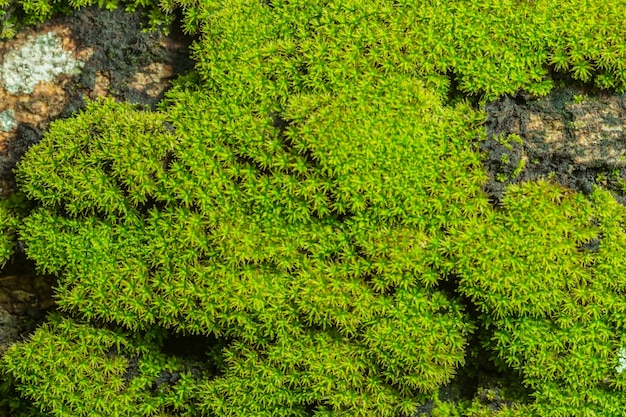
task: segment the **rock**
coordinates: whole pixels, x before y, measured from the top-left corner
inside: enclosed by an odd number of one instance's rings
[[[44,320],[46,314],[56,306],[53,297],[53,287],[56,283],[56,279],[52,276],[41,275],[36,273],[32,262],[25,260],[23,255],[6,266],[0,275],[0,353],[13,342],[28,335]]]
[[[36,36],[28,36],[26,40],[19,43],[19,46],[10,48],[3,56],[3,62],[0,68],[0,81],[4,89],[11,95],[16,95],[20,92],[30,94],[39,82],[52,82],[59,74],[78,74],[83,66],[83,62],[74,58],[71,52],[62,48],[60,39],[54,32],[50,31]]]
[[[17,123],[14,111],[10,109],[11,110],[6,110],[0,113],[0,130],[4,132],[8,132],[17,127]]]
[[[591,193],[594,185],[602,186],[615,192],[616,200],[622,204],[626,204],[621,182],[626,181],[626,94],[615,94],[590,87],[573,85],[557,88],[545,97],[533,99],[523,95],[507,96],[486,105],[487,119],[485,125],[488,139],[479,145],[486,155],[486,166],[490,179],[484,189],[496,203],[500,201],[506,184],[543,178],[552,178],[562,185],[585,194]],[[516,135],[521,139],[520,143],[506,139],[510,135]]]
[[[19,334],[19,326],[17,317],[15,315],[11,314],[3,308],[0,307],[0,355],[18,338]]]

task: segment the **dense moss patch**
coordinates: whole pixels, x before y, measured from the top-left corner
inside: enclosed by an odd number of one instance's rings
[[[29,255],[42,271],[58,274],[57,299],[62,312],[23,343],[13,345],[2,366],[16,381],[18,390],[53,415],[91,415],[93,395],[105,395],[122,412],[136,415],[377,416],[411,415],[430,398],[438,415],[617,415],[624,408],[623,375],[617,371],[623,328],[623,207],[604,189],[581,194],[546,180],[508,184],[495,208],[482,188],[488,179],[479,143],[486,140],[484,103],[520,89],[544,97],[554,85],[549,68],[571,72],[575,79],[625,91],[623,33],[624,2],[565,3],[501,1],[489,5],[479,2],[231,1],[162,3],[163,9],[183,8],[185,31],[201,35],[193,47],[197,72],[181,78],[155,113],[107,100],[89,103],[85,111],[53,124],[40,143],[32,147],[18,167],[19,187],[36,206],[16,227]],[[509,393],[524,404],[498,399],[503,410],[490,409],[478,399],[454,405],[439,399],[439,392],[477,351],[469,342],[478,339],[500,371],[514,370],[531,394]],[[206,360],[213,373],[182,376],[188,364],[163,351],[165,336],[179,333],[217,338]],[[68,372],[70,359],[94,364]],[[68,390],[47,386],[50,381],[64,382]],[[458,92],[476,95],[475,101],[459,98]]]

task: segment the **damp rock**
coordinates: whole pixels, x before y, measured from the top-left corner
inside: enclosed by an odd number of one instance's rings
[[[3,353],[9,346],[12,343],[18,338],[19,334],[19,329],[18,320],[16,316],[11,314],[6,310],[0,306],[0,353]]]
[[[0,356],[11,343],[27,337],[31,333],[44,321],[47,314],[56,307],[53,288],[56,283],[56,278],[51,275],[44,275],[38,274],[32,261],[19,257],[11,262],[5,267],[0,275]]]

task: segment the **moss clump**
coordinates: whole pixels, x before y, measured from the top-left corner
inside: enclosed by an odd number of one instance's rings
[[[622,261],[626,236],[623,226],[626,212],[606,191],[595,190],[591,200],[545,181],[508,186],[502,209],[494,213],[490,221],[451,238],[452,251],[456,253],[459,290],[472,299],[483,313],[481,320],[494,330],[490,345],[501,362],[523,373],[525,385],[534,389],[535,402],[531,409],[540,416],[559,412],[563,415],[575,415],[582,410],[616,416],[626,405],[623,376],[616,372],[618,347],[623,345],[624,315],[624,283],[620,277],[626,272]]]
[[[133,12],[138,9],[143,11],[149,26],[144,30],[150,31],[159,29],[168,35],[169,25],[174,21],[173,6],[164,0],[159,1],[139,0],[21,0],[0,0],[0,39],[11,39],[22,29],[35,24],[44,22],[58,14],[69,14],[75,9],[96,5],[111,11],[123,6],[126,12]]]
[[[23,217],[27,215],[32,206],[31,203],[22,192],[17,192],[5,199],[0,199],[0,267],[4,267],[14,254],[18,236],[17,233],[19,228],[22,224]]]
[[[401,77],[391,80],[375,111],[367,104],[376,87],[363,91],[347,91],[338,98],[318,101],[317,111],[292,117],[291,141],[272,125],[272,118],[239,117],[221,130],[216,122],[234,114],[212,98],[197,95],[184,112],[156,113],[133,111],[130,105],[109,101],[93,102],[77,117],[55,122],[40,143],[32,147],[21,163],[16,178],[29,197],[43,204],[24,220],[23,235],[28,255],[45,272],[61,274],[57,290],[59,307],[88,319],[101,319],[143,332],[155,325],[174,331],[236,338],[226,351],[228,362],[224,377],[206,382],[201,388],[206,394],[197,406],[203,411],[233,416],[257,408],[261,397],[268,412],[295,413],[313,406],[365,410],[380,414],[396,409],[410,412],[419,397],[452,379],[456,367],[463,363],[467,334],[473,329],[460,304],[433,288],[440,277],[428,262],[427,243],[466,216],[476,218],[488,205],[486,199],[471,200],[480,190],[471,186],[471,177],[446,180],[447,170],[432,163],[437,160],[481,172],[469,140],[478,133],[471,110],[464,104],[447,110],[416,81]],[[232,396],[232,386],[246,387],[250,397]],[[328,136],[342,122],[343,142]],[[203,113],[203,120],[193,124],[184,119]],[[395,129],[382,130],[389,120],[396,120]],[[459,207],[456,216],[445,211],[452,205]],[[457,138],[447,143],[437,139],[438,135]],[[393,172],[398,163],[405,167],[402,173]],[[280,388],[285,396],[271,396]],[[364,131],[379,131],[366,137]]]
[[[481,156],[472,143],[486,138],[481,126],[485,115],[458,93],[481,95],[479,103],[521,89],[543,96],[552,88],[548,65],[572,72],[573,78],[624,91],[626,84],[622,46],[624,2],[522,2],[503,0],[486,6],[480,2],[286,1],[170,2],[163,9],[183,8],[185,31],[203,35],[193,47],[198,71],[179,81],[157,113],[144,112],[109,100],[91,103],[83,113],[52,124],[44,139],[30,150],[17,170],[18,185],[37,206],[18,226],[28,254],[42,271],[58,274],[57,304],[74,319],[54,319],[28,340],[13,346],[3,362],[23,394],[54,415],[91,415],[85,405],[98,393],[116,403],[118,413],[242,416],[376,416],[407,415],[449,381],[464,363],[470,335],[478,328],[493,335],[487,346],[499,367],[519,370],[536,401],[501,413],[549,416],[616,414],[624,407],[622,375],[615,375],[624,308],[622,211],[607,193],[597,192],[589,199],[544,181],[508,187],[503,207],[492,208],[481,188],[486,179]],[[210,358],[219,372],[196,382],[185,381],[157,401],[147,390],[148,380],[163,371],[168,359],[158,355],[159,343],[141,339],[168,333],[213,335],[221,341]],[[105,359],[104,347],[115,339],[149,363],[129,392],[119,381],[124,361]],[[58,352],[73,352],[99,372],[98,384],[85,384],[94,370],[85,366],[73,375],[74,392],[60,392],[50,381],[67,381],[71,355]],[[481,314],[471,319],[461,296],[472,301]],[[583,245],[596,238],[603,240],[597,252],[585,250]],[[478,405],[464,404],[470,416],[485,412]],[[118,330],[98,329],[99,320]]]
[[[166,357],[159,352],[163,333],[158,331],[145,334],[132,334],[100,328],[57,315],[51,315],[46,322],[30,336],[30,343],[24,346],[12,345],[3,356],[3,368],[18,378],[17,390],[23,395],[33,399],[34,404],[41,406],[54,416],[71,416],[124,415],[143,416],[166,415],[165,410],[189,409],[185,406],[191,394],[194,381],[191,373],[182,371],[175,387],[156,387],[156,380],[162,371],[184,368],[184,364],[174,359]]]

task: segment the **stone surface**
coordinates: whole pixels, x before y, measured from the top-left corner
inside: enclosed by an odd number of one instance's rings
[[[543,178],[552,178],[559,183],[574,190],[589,194],[595,186],[601,186],[613,191],[617,201],[626,205],[623,189],[626,182],[626,95],[612,93],[587,86],[575,84],[557,88],[547,96],[537,99],[519,94],[515,96],[506,96],[485,106],[487,113],[486,127],[488,139],[479,144],[485,155],[485,163],[490,179],[484,190],[497,202],[502,198],[504,189],[507,184]],[[521,138],[521,143],[505,139],[513,134]]]
[[[11,131],[17,127],[17,122],[14,111],[10,109],[0,112],[0,131],[5,132]]]
[[[72,53],[61,46],[61,38],[51,31],[35,36],[30,36],[24,41],[17,39],[13,41],[19,43],[19,47],[12,47],[10,43],[4,46],[9,50],[3,56],[3,61],[0,67],[0,80],[3,88],[11,95],[22,93],[30,94],[39,82],[53,83],[57,76],[64,74],[74,75],[80,73],[84,62],[74,58]]]
[[[0,356],[13,341],[26,336],[36,328],[37,324],[44,318],[46,313],[54,309],[56,305],[53,296],[53,287],[56,283],[56,279],[52,276],[46,276],[36,273],[33,264],[22,257],[7,265],[0,274]]]
[[[520,132],[514,132],[528,139],[529,150],[539,154],[546,151],[555,153],[572,159],[573,163],[578,165],[603,166],[601,165],[624,166],[626,163],[623,157],[626,152],[626,136],[623,130],[624,122],[626,115],[623,105],[624,98],[619,96],[600,96],[596,98],[581,98],[582,101],[569,103],[564,106],[561,114],[553,114],[547,110],[551,104],[545,99],[537,101],[534,105],[537,109],[529,111],[527,120],[523,117]]]
[[[19,329],[18,331],[19,323],[18,318],[14,315],[10,313],[4,308],[0,307],[0,354],[4,352],[19,336]]]

